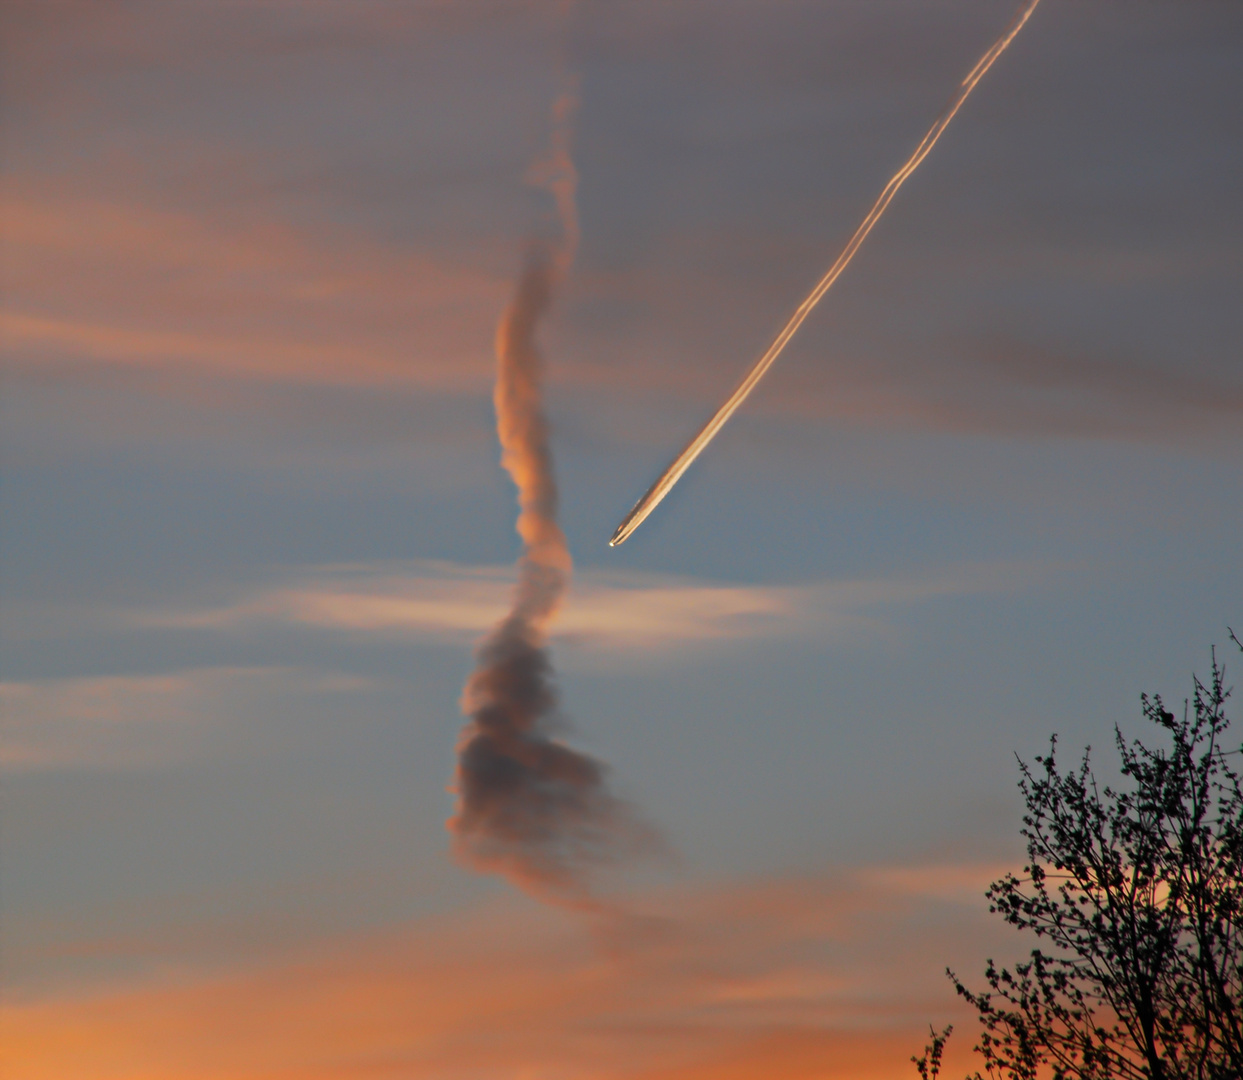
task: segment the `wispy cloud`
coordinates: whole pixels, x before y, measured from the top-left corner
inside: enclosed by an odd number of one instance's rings
[[[879,609],[944,596],[1013,589],[1031,581],[1040,568],[997,562],[905,577],[824,581],[778,586],[725,583],[656,575],[582,571],[552,631],[552,638],[583,649],[664,652],[674,646],[700,646],[764,638],[876,628]],[[137,626],[229,630],[275,624],[342,633],[403,638],[434,638],[467,642],[494,624],[509,608],[514,581],[513,568],[474,567],[442,562],[324,567],[291,584],[264,589],[223,606],[129,613],[126,618]]]
[[[140,677],[116,676],[36,682],[0,682],[0,706],[5,716],[5,728],[0,750],[0,766],[20,769],[84,763],[107,764],[159,760],[190,719],[186,698],[191,684],[184,674]]]
[[[1179,356],[1158,341],[1085,344],[1067,333],[1020,334],[967,323],[951,328],[940,326],[919,342],[866,323],[857,314],[847,326],[813,324],[797,358],[747,408],[751,414],[807,419],[821,429],[826,419],[854,427],[1026,437],[1123,439],[1143,442],[1235,437],[1243,410],[1243,388],[1228,352],[1198,349],[1196,355]],[[564,375],[586,389],[602,390],[600,413],[619,395],[642,398],[647,410],[670,408],[670,400],[699,410],[735,385],[746,359],[734,341],[752,342],[752,327],[768,325],[782,310],[765,298],[750,277],[728,274],[739,256],[719,250],[720,239],[679,238],[670,236],[669,266],[640,273],[602,272],[582,280],[583,326],[571,326],[580,358]],[[598,343],[591,336],[590,311],[609,302],[645,313]],[[692,324],[686,312],[721,309],[721,326]],[[763,254],[773,264],[789,258],[789,249],[773,243]],[[609,437],[624,440],[629,432],[620,422]],[[630,405],[627,416],[642,410]]]
[[[884,633],[885,610],[942,597],[1021,588],[1048,571],[1038,566],[999,563],[960,567],[920,576],[816,582],[779,586],[714,582],[649,574],[588,571],[581,573],[553,630],[559,662],[596,668],[624,656],[627,664],[667,664],[704,652],[784,639]],[[221,603],[177,603],[144,609],[16,602],[8,608],[5,638],[11,642],[50,642],[69,635],[99,639],[134,632],[208,632],[245,641],[270,640],[275,632],[329,635],[361,645],[442,642],[465,650],[511,608],[514,568],[420,562],[322,566],[284,582],[258,586]],[[0,768],[15,770],[153,767],[196,754],[240,717],[307,708],[311,702],[335,711],[330,695],[373,691],[376,680],[343,673],[284,666],[194,667],[159,673],[0,681],[0,707],[5,717]]]
[[[0,711],[5,719],[0,745],[0,770],[17,771],[56,769],[129,769],[163,765],[196,752],[218,729],[258,708],[270,708],[275,701],[304,702],[308,695],[352,693],[372,688],[373,680],[350,675],[271,667],[215,667],[152,675],[131,675],[0,682]]]
[[[522,905],[495,906],[304,951],[262,969],[197,975],[182,965],[179,978],[10,1004],[6,1011],[7,1075],[19,1080],[48,1075],[139,1075],[140,1063],[166,1080],[211,1076],[219,1080],[265,1072],[303,1077],[400,1076],[429,1080],[459,1076],[594,1076],[604,1080],[696,1080],[701,1077],[906,1078],[929,1021],[963,1016],[941,973],[946,962],[975,966],[980,949],[994,944],[978,885],[1005,870],[1000,866],[946,865],[921,868],[890,868],[679,890],[634,900],[644,912],[588,928]]]
[[[480,260],[381,242],[360,231],[327,225],[297,228],[269,213],[224,217],[204,209],[175,211],[75,195],[52,185],[33,193],[31,180],[10,184],[0,201],[10,273],[9,296],[0,323],[16,371],[77,364],[279,382],[356,386],[402,384],[448,390],[479,386],[488,376],[485,351],[472,361],[475,329],[500,301],[504,282],[494,279]]]
[[[13,374],[123,370],[181,382],[200,399],[195,379],[345,387],[402,387],[437,393],[481,392],[489,377],[488,335],[506,287],[502,238],[450,253],[428,236],[415,243],[384,242],[368,232],[322,221],[295,225],[270,210],[224,215],[204,204],[163,209],[20,177],[6,182],[0,201],[10,273],[8,297],[0,322]],[[756,406],[764,411],[875,426],[996,433],[1153,439],[1229,432],[1243,409],[1243,389],[1221,372],[1122,350],[1087,352],[987,334],[934,345],[938,355],[858,355],[859,344],[836,343],[832,364],[792,365]],[[678,274],[584,271],[575,287],[584,307],[617,302],[680,313],[647,324],[666,341],[585,338],[571,309],[569,333],[578,346],[558,368],[558,381],[584,392],[668,397],[700,407],[729,382],[703,378],[732,353],[699,325],[684,325],[683,309],[722,307],[751,324],[765,323],[750,280],[703,274],[724,257],[683,238],[691,250],[672,259]],[[670,342],[701,357],[693,364],[659,364],[644,358],[669,354]],[[626,429],[610,430],[610,438],[627,438]]]

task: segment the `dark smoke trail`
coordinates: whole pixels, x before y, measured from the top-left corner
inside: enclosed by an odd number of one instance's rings
[[[525,545],[512,610],[477,647],[478,666],[464,687],[463,710],[470,718],[461,736],[456,776],[457,812],[449,823],[458,857],[476,869],[504,874],[521,887],[544,898],[581,907],[597,906],[589,895],[585,874],[592,868],[611,861],[641,838],[642,830],[607,788],[604,765],[554,738],[565,726],[557,712],[557,695],[546,644],[548,628],[568,587],[573,563],[557,519],[557,492],[541,398],[542,364],[535,333],[572,258],[577,237],[574,198],[575,175],[568,151],[568,122],[574,99],[567,95],[558,100],[551,156],[535,175],[556,197],[564,237],[561,244],[535,243],[530,250],[514,296],[500,320],[496,344],[498,367],[494,398],[503,465],[517,486],[520,511],[516,527]]]

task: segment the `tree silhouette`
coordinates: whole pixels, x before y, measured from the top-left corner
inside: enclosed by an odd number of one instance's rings
[[[1194,692],[1178,718],[1157,695],[1141,697],[1144,716],[1168,735],[1169,748],[1153,749],[1114,733],[1127,790],[1098,785],[1086,752],[1078,769],[1062,772],[1055,761],[1056,737],[1034,768],[1019,760],[1028,860],[1021,877],[1010,873],[989,887],[990,911],[1042,940],[1026,960],[1010,969],[986,963],[987,991],[975,992],[948,971],[958,993],[976,1009],[983,1029],[977,1049],[989,1077],[1007,1080],[1240,1080],[1243,1076],[1243,796],[1238,769],[1240,748],[1228,749],[1225,674],[1214,653],[1210,681],[1194,680]],[[914,1061],[924,1080],[937,1076],[948,1028]]]

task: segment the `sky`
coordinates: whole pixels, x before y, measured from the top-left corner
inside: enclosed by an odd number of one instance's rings
[[[110,4],[11,0],[0,11],[3,410],[0,539],[3,1064],[10,1080],[354,1080],[717,1080],[911,1077],[930,1024],[956,1023],[950,1065],[967,1069],[974,1029],[943,971],[981,985],[984,960],[1021,958],[1028,945],[988,913],[983,888],[1024,859],[1017,765],[1048,748],[1113,771],[1113,730],[1144,737],[1140,692],[1180,702],[1217,654],[1239,672],[1226,628],[1243,629],[1243,306],[1243,6],[1214,0],[1044,0],[763,384],[657,511],[622,548],[606,547],[616,524],[769,343],[1017,6],[1007,0],[118,0]],[[446,824],[472,649],[509,607],[521,546],[491,409],[496,329],[533,239],[555,236],[557,213],[538,170],[568,91],[580,243],[537,338],[573,584],[549,631],[567,743],[606,764],[609,787],[661,841],[592,879],[608,913],[569,910],[455,858]]]

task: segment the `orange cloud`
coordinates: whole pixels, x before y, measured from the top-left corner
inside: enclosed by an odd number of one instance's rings
[[[10,283],[0,326],[16,370],[70,363],[204,373],[227,377],[335,385],[405,384],[459,390],[480,385],[489,377],[487,329],[503,294],[504,282],[479,265],[482,255],[456,257],[381,243],[363,234],[325,227],[300,231],[276,219],[228,219],[76,197],[52,189],[32,194],[28,180],[0,197]]]
[[[490,378],[491,330],[506,294],[515,256],[505,243],[448,252],[427,244],[386,242],[364,232],[324,223],[296,227],[278,216],[200,208],[175,210],[88,196],[24,177],[9,180],[0,192],[9,280],[0,326],[12,373],[132,370],[172,381],[208,378],[342,387],[397,386],[427,391],[482,393]],[[925,357],[890,359],[835,353],[831,364],[793,365],[754,406],[760,412],[918,429],[1138,437],[1211,436],[1231,427],[1243,406],[1240,387],[1223,379],[1111,355],[1072,355],[1018,341],[965,341],[961,355],[929,367]],[[622,336],[568,349],[557,367],[557,382],[608,395],[603,415],[622,393],[635,396],[623,423],[600,419],[610,437],[625,441],[651,436],[642,402],[707,402],[730,388],[737,371],[718,366],[732,351],[685,310],[761,311],[743,282],[684,274],[700,239],[670,237],[691,247],[672,260],[679,273],[652,268],[629,274],[586,269],[569,283],[568,312],[577,298],[620,300],[651,309],[646,325],[660,328],[660,343]]]
[[[787,586],[742,585],[645,574],[582,572],[551,631],[553,638],[584,647],[654,651],[692,645],[864,627],[875,621],[866,611],[887,605],[919,602],[933,597],[1021,587],[1037,573],[1036,567],[997,563],[955,568],[921,577],[806,582]],[[340,632],[466,640],[492,626],[508,610],[514,578],[509,568],[471,567],[432,561],[398,565],[327,567],[293,586],[271,588],[223,607],[195,610],[129,613],[125,619],[138,625],[222,629],[274,622]]]
[[[259,969],[222,973],[167,972],[141,985],[56,995],[5,1006],[4,1074],[12,1080],[73,1076],[78,1080],[237,1080],[263,1077],[317,1080],[352,1077],[593,1077],[599,1080],[695,1080],[699,1078],[908,1077],[908,1056],[922,1047],[926,1022],[961,1016],[940,974],[943,963],[977,956],[983,899],[945,904],[917,889],[890,889],[863,873],[832,878],[788,880],[649,897],[646,912],[591,926],[511,903],[305,953]],[[934,880],[980,879],[993,869],[945,866],[931,873]]]

